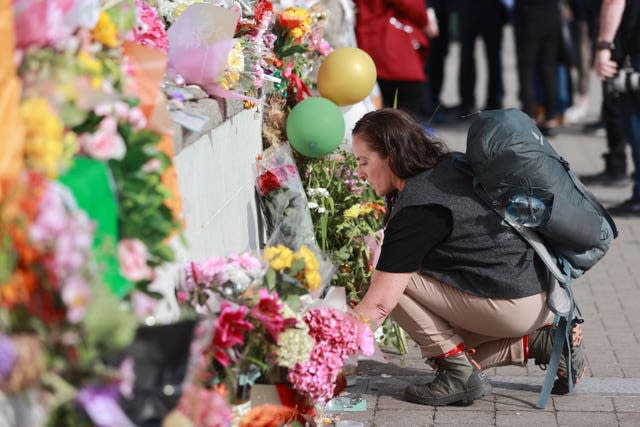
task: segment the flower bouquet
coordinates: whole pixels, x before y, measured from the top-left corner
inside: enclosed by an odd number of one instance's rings
[[[257,172],[256,187],[262,212],[266,221],[268,237],[271,245],[281,244],[290,248],[296,249],[304,245],[318,253],[311,216],[309,211],[307,198],[294,160],[289,146],[285,144],[277,146],[273,146],[263,152],[257,161]]]
[[[332,285],[345,287],[350,305],[356,305],[366,293],[382,242],[384,221],[387,210],[385,202],[376,197],[371,188],[357,174],[357,162],[353,154],[345,151],[340,151],[335,154],[322,159],[311,160],[307,163],[304,177],[315,233],[320,247],[338,267],[337,272],[333,278]],[[403,330],[388,317],[383,324],[381,340],[386,344],[391,344],[402,353],[406,353],[406,345]]]

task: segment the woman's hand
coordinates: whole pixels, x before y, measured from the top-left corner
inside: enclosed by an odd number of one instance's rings
[[[374,331],[381,326],[384,320],[391,312],[395,307],[399,301],[413,273],[391,273],[375,270],[371,279],[371,283],[367,292],[362,300],[354,309],[356,313],[368,320],[372,331]]]

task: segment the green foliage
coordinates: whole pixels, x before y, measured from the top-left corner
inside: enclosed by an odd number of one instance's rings
[[[150,256],[150,265],[157,266],[174,259],[173,251],[166,243],[167,238],[176,230],[181,227],[170,210],[165,204],[165,200],[171,196],[166,187],[161,183],[160,174],[169,164],[166,155],[157,149],[156,145],[160,138],[158,134],[143,130],[134,130],[128,123],[120,123],[117,129],[127,144],[127,151],[125,157],[121,160],[111,160],[109,164],[116,182],[120,213],[119,229],[121,234],[121,238],[137,238],[144,242],[148,249]],[[152,160],[160,160],[161,167],[159,171],[155,172],[144,171],[142,167]]]
[[[368,261],[371,253],[364,240],[368,236],[374,236],[375,232],[383,227],[383,201],[377,198],[371,188],[357,176],[357,161],[353,155],[345,151],[339,151],[334,155],[320,159],[308,161],[304,175],[305,185],[310,203],[316,238],[321,248],[339,268],[332,281],[332,285],[345,286],[350,303],[354,304],[360,301],[367,289],[373,268]]]

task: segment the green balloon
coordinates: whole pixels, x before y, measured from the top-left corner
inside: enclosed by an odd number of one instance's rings
[[[318,97],[310,97],[297,104],[291,111],[286,121],[286,132],[290,145],[302,155],[313,158],[321,157],[330,153],[336,149],[343,140],[345,131],[345,124],[342,112],[336,104],[326,98]]]

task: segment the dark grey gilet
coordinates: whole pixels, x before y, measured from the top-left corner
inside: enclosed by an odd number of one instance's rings
[[[547,274],[543,263],[528,244],[475,194],[472,187],[472,177],[464,173],[452,156],[448,155],[433,168],[423,172],[407,181],[391,213],[392,219],[403,207],[434,204],[444,206],[451,211],[453,219],[452,230],[449,236],[426,255],[422,263],[421,273],[435,278],[449,285],[474,295],[493,298],[517,298],[534,295],[546,290]]]

